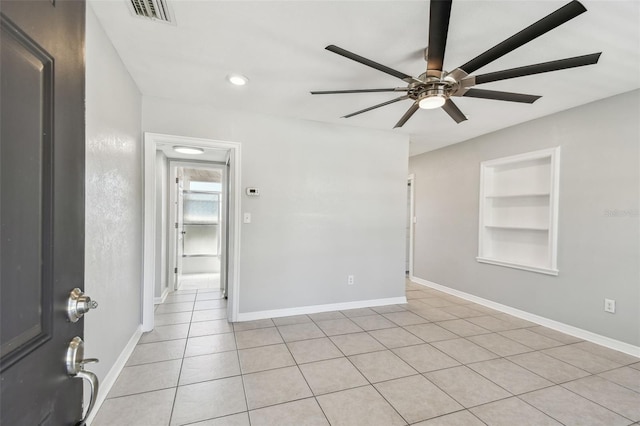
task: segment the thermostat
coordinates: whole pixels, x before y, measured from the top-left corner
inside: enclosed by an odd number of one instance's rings
[[[258,196],[260,195],[259,190],[260,189],[252,187],[248,187],[247,186],[246,191],[247,196]]]

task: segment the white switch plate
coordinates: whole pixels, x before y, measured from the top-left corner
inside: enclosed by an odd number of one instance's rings
[[[615,313],[615,300],[609,299],[605,299],[604,302],[604,308],[605,312],[614,313]]]
[[[348,279],[347,281],[348,285],[353,285],[355,281],[354,276],[355,275],[348,275]]]
[[[247,213],[245,212],[243,216],[243,223],[247,224],[251,223],[251,213]]]

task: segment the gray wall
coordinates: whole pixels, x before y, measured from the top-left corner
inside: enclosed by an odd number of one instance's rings
[[[252,223],[241,226],[240,313],[404,296],[404,254],[408,136],[388,131],[368,131],[351,127],[253,114],[240,114],[143,97],[143,131],[241,142],[242,146],[242,189],[249,186],[259,187],[261,195],[257,198],[242,197],[242,211],[252,213]],[[355,285],[347,286],[348,274],[355,275]]]
[[[636,90],[410,158],[410,172],[415,174],[415,210],[418,221],[415,230],[414,276],[633,345],[640,345],[640,218],[638,214],[640,190],[640,126],[640,91]],[[509,268],[478,263],[475,259],[478,245],[479,164],[483,161],[561,145],[558,260],[559,276],[555,277]],[[612,315],[603,311],[603,298],[616,299],[618,311]]]
[[[90,3],[87,8],[86,43],[86,199],[85,289],[87,294],[99,302],[99,308],[85,315],[85,356],[99,358],[101,362],[90,367],[102,381],[140,324],[142,268],[142,195],[141,95],[99,24]]]

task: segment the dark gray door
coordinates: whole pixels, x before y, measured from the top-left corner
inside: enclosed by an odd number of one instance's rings
[[[83,320],[71,324],[66,318],[66,305],[69,293],[75,287],[83,287],[84,261],[84,42],[85,5],[83,1],[65,0],[38,0],[34,1],[1,1],[0,96],[0,292],[1,394],[0,421],[1,425],[72,425],[81,418],[82,380],[67,376],[65,361],[66,348],[74,336],[82,336]]]

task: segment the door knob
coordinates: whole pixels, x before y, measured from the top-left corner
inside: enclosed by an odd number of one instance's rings
[[[96,301],[91,300],[91,298],[87,296],[78,288],[74,288],[70,293],[69,300],[68,298],[67,313],[68,317],[71,322],[76,322],[86,313],[91,309],[97,308],[98,304]]]
[[[90,388],[90,399],[87,410],[83,417],[76,425],[83,426],[86,424],[86,420],[94,407],[99,389],[99,382],[97,376],[92,372],[84,370],[84,365],[90,363],[97,363],[99,360],[95,358],[84,359],[84,342],[80,337],[76,336],[71,341],[68,347],[66,355],[66,363],[67,373],[72,377],[80,378],[89,382]]]

